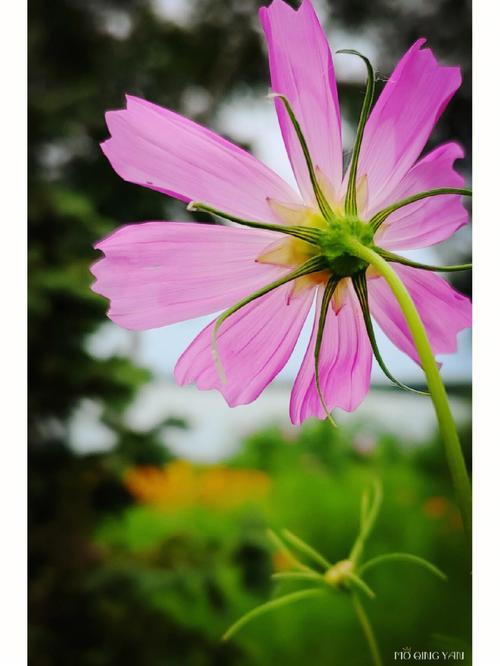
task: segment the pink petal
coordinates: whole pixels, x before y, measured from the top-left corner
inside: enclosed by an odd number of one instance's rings
[[[419,312],[427,332],[434,355],[454,353],[457,349],[456,335],[462,330],[471,326],[472,313],[470,300],[452,288],[448,282],[436,274],[431,272],[400,265],[392,264],[405,284]],[[384,332],[396,346],[419,364],[419,359],[409,330],[400,308],[385,280],[379,276],[368,280],[369,302],[371,312]]]
[[[146,222],[122,227],[96,245],[106,255],[91,268],[97,280],[93,287],[94,291],[110,299],[109,317],[119,325],[132,330],[142,330],[157,327],[211,313],[229,306],[281,275],[286,269],[258,263],[254,260],[276,239],[276,233],[206,224],[177,222]]]
[[[386,84],[371,113],[367,123],[361,149],[358,171],[359,178],[366,174],[368,182],[368,192],[370,208],[375,207],[391,193],[419,157],[438,119],[461,82],[460,70],[456,67],[443,67],[439,65],[430,49],[421,49],[425,39],[419,39],[408,51],[401,60]]]
[[[339,194],[342,178],[342,146],[340,112],[332,57],[327,40],[310,0],[304,0],[297,12],[281,0],[274,0],[269,7],[260,9],[260,17],[265,33],[268,45],[272,88],[274,92],[282,94],[287,97],[302,128],[314,163],[330,181],[335,191]],[[315,200],[302,150],[282,102],[276,99],[276,108],[283,137],[298,185],[307,203],[314,204]]]
[[[337,315],[330,306],[327,317],[322,340],[319,368],[320,383],[325,401],[330,411],[336,407],[349,411],[355,410],[364,398],[369,388],[372,362],[372,352],[359,304],[350,282],[344,293],[344,302]],[[316,388],[314,369],[314,353],[323,289],[319,289],[317,298],[315,323],[303,362],[293,387],[290,406],[291,423],[298,424],[312,416],[322,419],[326,417]]]
[[[139,98],[127,96],[127,110],[111,111],[105,114],[111,138],[102,144],[102,148],[117,173],[126,180],[157,190],[185,201],[199,201],[237,216],[248,219],[269,221],[274,219],[266,198],[298,203],[298,197],[282,179],[247,152],[205,128],[177,114]]]
[[[215,389],[220,390],[230,407],[254,401],[280,371],[290,357],[310,308],[312,300],[312,290],[307,290],[290,299],[290,285],[286,284],[249,304],[228,318],[220,328],[217,337],[217,349],[228,381],[222,384],[216,369],[211,350],[212,323],[201,332],[180,358],[175,369],[175,379],[181,385],[194,382],[200,390]]]
[[[468,221],[468,215],[460,196],[444,195],[426,199],[407,206],[389,216],[376,235],[376,241],[379,246],[392,250],[411,249],[425,247],[443,241],[449,237]],[[465,180],[453,168],[454,160],[463,158],[464,154],[462,148],[457,143],[449,143],[436,148],[421,160],[409,171],[391,195],[394,202],[401,200],[423,191],[445,187],[462,188]],[[391,201],[387,200],[384,205],[390,205]]]

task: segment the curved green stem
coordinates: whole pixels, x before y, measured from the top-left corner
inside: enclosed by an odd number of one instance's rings
[[[444,195],[454,195],[471,196],[472,194],[471,189],[461,188],[440,188],[432,190],[424,191],[406,198],[397,202],[378,212],[369,220],[369,224],[372,228],[373,232],[375,233],[388,216],[397,210],[410,204],[430,197]]]
[[[385,364],[377,344],[374,328],[372,322],[369,308],[366,275],[366,271],[362,271],[352,276],[352,281],[361,309],[367,333],[372,349],[374,356],[378,363],[381,369],[389,380],[402,389],[418,395],[429,396],[428,392],[418,390],[404,384],[394,377]]]
[[[409,328],[424,371],[426,376],[428,386],[435,409],[453,483],[456,492],[469,547],[472,539],[472,499],[470,482],[455,424],[444,385],[442,381],[426,331],[419,314],[404,284],[392,266],[375,251],[365,246],[355,239],[351,239],[350,246],[353,253],[375,267],[387,282],[400,306]]]
[[[308,598],[317,596],[327,593],[320,588],[313,588],[292,593],[270,601],[250,611],[233,624],[223,635],[222,640],[226,641],[230,638],[249,622],[254,619],[265,613]]]
[[[374,632],[368,617],[356,593],[353,593],[352,596],[354,608],[367,642],[374,666],[383,666],[383,665],[379,649]]]
[[[447,576],[437,567],[423,558],[409,553],[401,553],[397,552],[381,555],[373,558],[363,564],[359,569],[359,574],[364,573],[370,569],[384,563],[398,561],[408,562],[423,567],[445,582],[447,580]]]

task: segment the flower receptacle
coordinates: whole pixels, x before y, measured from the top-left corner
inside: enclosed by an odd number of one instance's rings
[[[325,582],[329,585],[336,588],[346,583],[353,572],[354,566],[353,562],[347,558],[336,563],[325,572],[324,576]]]

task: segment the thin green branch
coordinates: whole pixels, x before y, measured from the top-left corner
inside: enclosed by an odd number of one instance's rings
[[[352,596],[354,608],[367,642],[374,666],[383,666],[379,648],[376,639],[375,635],[368,617],[357,594],[353,592]]]
[[[392,266],[375,251],[353,238],[350,242],[350,250],[357,256],[375,267],[387,282],[400,306],[410,331],[423,368],[436,413],[449,468],[458,499],[470,554],[470,548],[472,541],[472,498],[470,482],[452,412],[449,403],[447,394],[438,369],[425,327],[418,311],[404,283]]]

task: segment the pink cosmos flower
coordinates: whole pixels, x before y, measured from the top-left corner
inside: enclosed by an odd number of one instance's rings
[[[290,417],[294,425],[338,407],[351,412],[361,403],[369,388],[373,352],[379,357],[371,326],[370,313],[397,347],[418,362],[413,340],[397,302],[385,280],[350,251],[344,240],[348,235],[373,248],[392,263],[416,304],[435,354],[455,352],[457,333],[471,324],[471,303],[436,274],[393,253],[442,242],[468,221],[459,193],[464,181],[452,166],[464,153],[459,145],[449,142],[420,157],[437,120],[462,81],[458,68],[441,66],[420,38],[401,59],[367,118],[373,95],[373,81],[370,77],[351,166],[344,175],[340,111],[331,52],[310,0],[304,0],[297,12],[281,0],[274,0],[269,8],[261,8],[260,15],[268,46],[272,87],[280,127],[298,187],[298,192],[247,152],[196,123],[140,98],[127,96],[127,108],[105,114],[111,138],[101,145],[114,170],[124,179],[191,203],[191,208],[211,212],[253,228],[182,222],[151,221],[122,227],[95,246],[106,255],[91,268],[97,279],[92,289],[110,299],[109,318],[121,326],[133,330],[149,329],[232,308],[198,335],[178,361],[174,375],[179,384],[195,383],[199,389],[219,389],[230,406],[253,402],[288,361],[314,300],[317,312],[311,338],[291,394]],[[217,358],[212,354],[216,336]]]

